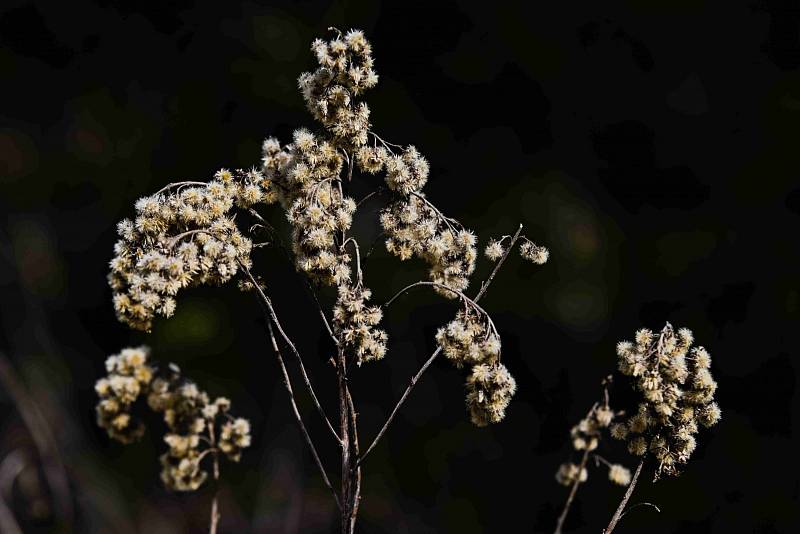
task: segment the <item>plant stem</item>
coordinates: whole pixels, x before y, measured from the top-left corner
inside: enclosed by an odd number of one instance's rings
[[[381,429],[368,448],[358,459],[357,465],[361,464],[367,456],[374,448],[385,433],[399,410],[414,387],[421,377],[432,364],[442,351],[441,347],[437,347],[433,353],[412,378],[410,383],[395,406]],[[482,283],[481,288],[476,296],[472,301],[475,305],[484,296],[499,270],[506,260],[520,236],[523,228],[523,224],[520,224],[509,245],[504,254],[495,266],[489,277]]]
[[[353,534],[355,527],[356,516],[360,494],[360,483],[357,479],[358,466],[354,463],[358,456],[353,451],[358,449],[355,441],[357,437],[354,426],[351,424],[354,418],[350,408],[352,401],[347,382],[347,370],[346,355],[341,345],[337,353],[337,375],[339,394],[340,428],[340,435],[342,440],[341,457],[342,497],[341,516],[341,534]]]
[[[340,501],[328,477],[315,446],[304,424],[296,403],[294,397],[290,379],[282,356],[277,343],[272,326],[268,319],[267,323],[273,349],[277,357],[284,381],[284,384],[288,392],[293,413],[308,446],[317,465],[325,484],[331,491],[335,500],[337,507],[341,509]]]
[[[264,292],[253,276],[248,268],[240,261],[240,265],[257,291],[257,293],[266,309],[269,319],[285,342],[289,347],[297,360],[306,386],[312,398],[314,405],[338,443],[342,442],[341,438],[338,436],[319,401],[312,386],[299,352],[294,344],[284,331],[278,319],[270,298]]]
[[[218,505],[218,487],[216,487],[211,506],[211,516],[210,521],[209,534],[217,534],[218,525],[220,516]],[[216,453],[214,455],[213,476],[214,474],[215,485],[218,485],[219,474],[218,461]]]
[[[558,519],[554,534],[561,534],[564,523],[572,503],[577,492],[578,487],[581,483],[580,476],[586,465],[590,452],[587,448],[584,452],[579,466],[578,473],[572,485],[564,507]]]
[[[210,449],[206,449],[213,451],[213,466],[212,471],[214,482],[214,495],[212,499],[209,534],[217,534],[218,527],[220,516],[218,501],[219,487],[219,464],[218,451],[216,448],[216,434],[212,420],[207,427],[209,439]]]
[[[617,508],[608,525],[602,534],[609,534],[613,531],[623,514],[625,508],[633,492],[643,467],[645,460],[646,459],[642,458],[624,495],[622,500]]]

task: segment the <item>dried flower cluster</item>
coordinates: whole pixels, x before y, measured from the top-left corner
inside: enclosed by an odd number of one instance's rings
[[[466,401],[472,423],[480,427],[486,426],[491,423],[496,423],[504,418],[506,409],[512,397],[516,391],[516,382],[505,366],[498,362],[491,364],[480,364],[473,367],[470,375],[467,380],[467,392]]]
[[[249,265],[252,242],[241,234],[235,224],[231,212],[234,207],[246,208],[262,202],[274,202],[276,195],[271,182],[256,171],[228,171],[223,169],[207,184],[195,182],[174,184],[173,188],[139,200],[135,204],[137,215],[133,221],[126,219],[118,224],[119,239],[115,246],[115,256],[110,262],[109,282],[113,292],[114,307],[119,320],[138,330],[150,330],[155,315],[170,317],[176,308],[175,296],[182,288],[206,284],[224,284],[236,274],[240,262]]]
[[[212,400],[191,381],[182,376],[177,366],[169,365],[167,372],[161,373],[148,363],[149,348],[125,348],[119,354],[110,356],[105,363],[109,376],[99,379],[95,388],[100,398],[97,408],[98,425],[105,429],[110,437],[126,444],[138,439],[144,434],[144,425],[133,413],[137,399],[145,398],[150,409],[162,414],[168,430],[163,438],[169,450],[160,457],[162,468],[161,479],[168,488],[178,491],[191,491],[201,486],[209,474],[201,467],[202,460],[211,454],[215,462],[220,453],[233,461],[239,461],[243,449],[250,445],[250,426],[246,419],[229,416],[230,400],[221,397]]]
[[[633,378],[635,388],[644,396],[635,414],[611,428],[614,438],[627,440],[629,452],[640,457],[651,453],[657,460],[656,476],[677,474],[679,466],[686,463],[695,449],[698,426],[711,427],[719,421],[722,412],[713,400],[717,385],[709,371],[711,360],[709,353],[702,347],[692,347],[693,336],[690,330],[683,328],[676,333],[668,322],[658,336],[646,328],[636,332],[635,343],[625,341],[618,344],[619,368],[622,373]]]
[[[316,282],[326,285],[342,285],[351,280],[350,255],[346,252],[341,236],[350,228],[356,207],[354,200],[343,195],[339,176],[343,166],[343,157],[335,145],[314,135],[303,129],[294,131],[294,142],[284,147],[274,138],[267,139],[263,146],[263,171],[265,176],[276,184],[280,201],[292,226],[292,244],[296,267]]]
[[[573,426],[570,432],[571,443],[575,451],[583,451],[587,460],[589,454],[597,449],[612,422],[617,415],[609,405],[608,386],[611,380],[609,376],[603,381],[604,389],[603,399],[594,405],[587,415],[577,424]],[[561,465],[556,474],[556,482],[569,487],[579,478],[579,482],[584,482],[588,476],[585,466],[586,462],[582,461],[580,466],[570,462]],[[626,486],[630,482],[631,474],[629,470],[620,464],[613,464],[594,452],[595,465],[604,464],[608,469],[608,479],[615,484]]]
[[[437,331],[436,340],[446,357],[458,368],[468,365],[473,366],[466,383],[467,391],[466,402],[473,423],[480,426],[498,422],[504,418],[506,409],[516,389],[516,383],[505,366],[500,363],[501,344],[499,336],[490,319],[483,311],[475,306],[466,305],[464,310],[458,312],[455,319]]]
[[[339,33],[336,37],[327,41],[316,39],[311,47],[320,66],[313,73],[303,73],[297,81],[308,108],[316,120],[320,122],[332,136],[337,145],[350,152],[366,144],[370,110],[365,103],[356,101],[356,97],[377,84],[378,77],[373,69],[374,61],[371,54],[371,47],[360,30],[352,30],[343,35]]]
[[[549,250],[545,247],[537,245],[526,237],[522,236],[523,242],[520,244],[519,251],[521,257],[538,265],[543,265],[549,258]],[[503,244],[505,240],[512,237],[507,235],[499,239],[491,239],[485,248],[484,253],[487,258],[492,261],[496,261],[502,257],[506,252]]]
[[[429,280],[463,292],[468,287],[470,275],[474,272],[477,255],[475,235],[453,219],[447,218],[420,193],[415,193],[394,201],[382,211],[380,221],[387,236],[386,247],[389,252],[404,260],[416,256],[429,263]],[[437,292],[448,298],[455,298],[456,294],[443,288],[437,288]]]
[[[145,347],[123,349],[119,354],[108,357],[105,364],[108,375],[96,382],[95,389],[100,399],[96,408],[97,424],[106,431],[111,438],[126,444],[131,443],[141,438],[145,429],[143,423],[132,414],[132,406],[144,391],[148,389],[155,371],[147,362],[149,350]]]
[[[355,354],[359,365],[364,362],[381,359],[386,353],[387,334],[382,330],[373,328],[382,319],[382,309],[378,306],[367,306],[366,302],[371,296],[370,290],[358,286],[340,285],[336,305],[333,312],[334,326],[334,331],[338,338],[343,340],[349,353]]]

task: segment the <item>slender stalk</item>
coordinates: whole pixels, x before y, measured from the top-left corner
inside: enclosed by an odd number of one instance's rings
[[[341,509],[341,505],[338,496],[334,490],[312,440],[303,422],[294,397],[290,379],[273,330],[272,324],[268,319],[267,324],[272,346],[278,360],[284,381],[285,386],[289,395],[292,410],[299,427],[317,465],[325,484],[332,493],[337,506]]]
[[[266,308],[271,324],[274,324],[284,341],[290,348],[298,363],[306,386],[318,411],[338,443],[342,443],[342,440],[333,427],[318,399],[312,386],[299,352],[294,344],[284,331],[276,314],[270,298],[266,295],[249,270],[242,262],[239,262],[241,267],[247,275],[257,292],[260,298],[262,303]]]
[[[643,467],[646,458],[642,458],[624,495],[623,498],[612,517],[607,527],[603,530],[603,534],[610,534],[614,529],[621,518],[624,514],[624,510],[633,492]]]
[[[219,511],[218,499],[219,491],[219,463],[218,450],[216,447],[216,435],[214,422],[210,421],[207,427],[208,440],[210,448],[203,452],[198,460],[202,458],[206,453],[212,454],[213,464],[212,472],[214,481],[214,494],[212,499],[210,517],[209,534],[217,534],[218,526],[221,515]]]
[[[317,294],[312,284],[308,278],[304,276],[303,279],[307,290],[312,297],[317,307],[321,319],[329,336],[336,346],[338,341],[333,332],[329,321],[323,309]],[[250,207],[249,213],[261,222],[261,226],[270,233],[286,257],[289,263],[292,264],[292,257],[288,249],[280,237],[276,229],[267,221],[254,209]]]
[[[578,475],[572,485],[564,507],[558,519],[554,534],[561,534],[564,523],[570,509],[572,503],[577,492],[578,486],[581,484],[580,475],[585,467],[590,453],[588,449],[586,449],[579,464]]]
[[[354,521],[357,516],[361,498],[361,469],[358,461],[353,462],[351,470],[354,481],[354,492],[352,505],[353,507],[353,515]],[[351,394],[348,389],[348,404],[351,417],[351,422],[352,438],[351,442],[353,451],[352,457],[357,459],[359,456],[359,443],[357,423],[357,415]]]
[[[217,486],[212,500],[209,534],[217,534],[218,526],[221,515],[220,515],[218,503],[218,496],[219,490]],[[218,455],[215,452],[213,459],[213,477],[216,485],[218,485],[219,475]]]
[[[168,184],[158,191],[152,196],[158,195],[172,188],[177,187],[181,187],[190,185],[201,186],[208,186],[209,184],[205,182],[195,181],[183,181],[179,182],[176,182]]]
[[[358,459],[357,465],[360,465],[374,448],[386,432],[400,408],[404,403],[412,390],[421,377],[437,358],[441,352],[441,347],[437,347],[433,353],[412,378],[409,384],[382,427],[367,449]],[[505,262],[521,234],[523,227],[521,223],[504,254],[497,263],[487,279],[482,283],[481,288],[476,296],[472,301],[475,305],[484,296],[499,270]]]
[[[523,224],[520,224],[503,256],[499,260],[490,274],[486,281],[483,282],[480,290],[474,299],[476,302],[480,300],[488,289],[488,288],[513,249],[520,236],[523,229]]]
[[[418,381],[425,372],[432,364],[441,352],[441,347],[437,347],[435,351],[412,378],[409,384],[399,400],[394,407],[386,421],[368,448],[360,457],[357,463],[360,466],[377,444],[386,432],[398,411],[405,401]]]
[[[351,534],[354,529],[355,516],[353,515],[352,498],[353,489],[352,484],[350,413],[349,412],[346,356],[341,346],[337,352],[337,377],[339,396],[340,433],[342,441],[341,454],[341,493],[342,497],[341,518],[341,534]]]

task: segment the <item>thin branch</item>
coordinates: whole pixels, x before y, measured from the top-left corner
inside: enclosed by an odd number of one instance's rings
[[[481,288],[479,292],[474,299],[477,303],[483,296],[496,275],[506,260],[513,249],[515,244],[519,238],[523,229],[523,225],[520,224],[516,232],[512,238],[511,242],[503,255],[497,263],[487,280],[482,283]]]
[[[357,464],[359,467],[374,448],[385,433],[393,420],[395,416],[418,381],[425,372],[432,364],[441,352],[441,347],[437,347],[435,351],[412,378],[410,383],[397,403],[381,429],[365,452],[359,457]]]
[[[338,508],[341,509],[341,504],[339,498],[330,481],[316,449],[310,436],[303,422],[294,397],[290,379],[282,356],[275,337],[271,321],[268,316],[267,324],[273,349],[276,355],[283,377],[285,386],[289,395],[293,413],[305,440],[310,449],[325,484],[331,492]]]
[[[363,197],[357,202],[356,207],[360,207],[362,203],[363,203],[372,197],[383,193],[384,189],[383,187],[379,187],[379,188],[369,193]]]
[[[153,196],[158,195],[171,188],[176,187],[181,187],[190,185],[203,186],[208,186],[208,183],[204,182],[196,181],[182,181],[180,182],[176,182],[168,184],[154,194]]]
[[[309,279],[305,276],[303,276],[304,283],[308,292],[312,297],[318,309],[319,315],[330,337],[336,346],[340,343],[333,332],[332,328],[319,299],[317,293]],[[262,227],[266,229],[272,236],[285,255],[290,264],[293,263],[292,258],[287,247],[286,247],[276,229],[267,221],[254,209],[250,208],[248,212],[262,223]]]
[[[485,318],[488,323],[490,328],[495,334],[499,335],[491,317],[482,307],[478,305],[476,301],[468,297],[462,292],[440,283],[428,281],[418,281],[407,286],[399,291],[383,305],[384,309],[388,307],[398,298],[406,292],[415,287],[425,286],[439,288],[453,293],[460,297],[462,301],[470,306],[481,315]]]
[[[297,359],[305,384],[317,409],[320,414],[338,443],[341,444],[342,440],[334,429],[319,401],[312,386],[299,352],[294,344],[284,331],[278,319],[270,299],[263,291],[248,268],[240,261],[240,265],[248,277],[255,288],[262,302],[265,307],[271,321],[275,326],[284,341],[289,347]]]
[[[578,487],[581,483],[581,475],[586,465],[590,452],[587,448],[584,452],[581,462],[578,469],[577,474],[573,483],[563,509],[558,519],[554,534],[561,534],[563,526],[577,491]]]
[[[586,465],[590,452],[588,448],[585,451],[580,464],[576,478],[572,486],[566,502],[561,514],[559,516],[554,534],[560,534],[565,520],[580,484],[580,476]],[[586,417],[584,418],[589,419],[598,407],[599,403],[595,402],[587,413]]]
[[[452,223],[459,225],[463,230],[463,226],[455,219],[447,217],[432,203],[428,199],[422,195],[413,191],[411,195],[419,199],[434,211],[437,216],[445,223],[453,236],[454,237],[457,232]]]
[[[217,439],[213,421],[209,421],[207,428],[208,430],[208,441],[210,448],[203,451],[198,459],[198,463],[207,453],[213,455],[214,495],[211,501],[211,519],[208,528],[208,534],[217,534],[217,529],[219,525],[220,516],[219,509],[219,451],[217,448]]]
[[[647,502],[641,502],[633,505],[629,507],[624,511],[620,517],[620,519],[626,515],[635,508],[642,506],[648,506],[653,508],[660,513],[661,511],[659,507],[653,503]]]
[[[610,534],[614,529],[622,516],[628,501],[631,497],[644,464],[646,458],[642,458],[626,491],[623,498],[612,517],[607,527],[603,530],[603,534]]]
[[[363,461],[374,448],[385,433],[399,410],[421,377],[437,358],[443,349],[439,345],[433,353],[412,378],[409,384],[382,427],[370,445],[359,458],[357,465],[360,465]],[[512,250],[522,231],[524,225],[520,224],[519,228],[514,235],[510,245],[496,265],[488,278],[482,284],[479,292],[473,300],[475,304],[484,296],[499,270],[506,260]]]
[[[348,387],[347,392],[347,397],[351,419],[352,438],[351,445],[354,458],[359,459],[359,443],[357,423],[357,415],[351,394]],[[353,493],[354,497],[351,504],[353,508],[352,516],[356,517],[360,503],[361,495],[361,470],[359,462],[357,461],[353,463],[352,470],[354,471],[353,476],[355,480],[355,488]]]
[[[348,237],[342,244],[340,248],[344,251],[348,243],[352,243],[353,245],[356,256],[357,280],[358,285],[361,285],[363,282],[363,274],[361,266],[361,262],[360,249],[358,244],[356,240],[352,237]]]

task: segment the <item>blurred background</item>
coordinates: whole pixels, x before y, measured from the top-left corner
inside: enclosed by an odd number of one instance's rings
[[[231,288],[186,291],[173,319],[157,321],[150,335],[131,332],[115,320],[105,278],[119,219],[132,215],[134,200],[176,180],[208,180],[218,168],[257,165],[262,138],[313,124],[295,87],[296,76],[314,66],[308,46],[330,26],[362,28],[373,43],[380,84],[367,95],[375,130],[388,141],[414,144],[431,162],[430,198],[485,239],[512,232],[522,221],[530,238],[551,248],[551,260],[542,268],[511,258],[482,303],[494,317],[504,341],[504,360],[520,386],[505,422],[483,430],[470,424],[464,407],[463,372],[440,360],[426,374],[365,466],[359,533],[433,533],[551,532],[567,492],[553,477],[559,465],[572,456],[567,433],[600,395],[600,380],[615,369],[615,344],[642,327],[687,326],[711,353],[723,418],[715,429],[700,432],[698,449],[682,477],[640,484],[632,501],[657,503],[662,513],[640,506],[625,517],[619,532],[683,533],[798,532],[797,349],[800,202],[797,137],[800,118],[800,12],[794,2],[636,1],[568,4],[413,2],[151,2],[148,8],[115,1],[30,3],[6,0],[0,8],[0,95],[0,520],[18,522],[23,532],[165,533],[206,531],[211,489],[187,495],[168,493],[159,482],[160,431],[150,429],[141,443],[125,447],[109,440],[94,424],[94,382],[104,374],[104,359],[124,346],[148,343],[159,361],[177,363],[210,394],[231,397],[235,411],[253,422],[254,442],[238,465],[223,465],[221,532],[320,533],[335,531],[334,507],[295,425],[255,300]],[[452,317],[454,306],[423,292],[406,296],[390,309],[385,322],[392,343],[386,361],[359,368],[352,378],[363,443],[369,443],[415,371],[434,349],[434,330]],[[282,255],[267,250],[255,259],[289,333],[298,343],[323,403],[335,412],[335,382],[327,344],[311,301]],[[568,532],[600,532],[622,495],[600,469],[591,470],[565,526]],[[421,263],[397,263],[378,245],[364,269],[378,303],[424,273]],[[332,475],[337,472],[337,454],[306,395],[298,394],[302,410]],[[377,200],[356,221],[357,232],[375,237]],[[612,445],[603,454],[634,467],[635,462]],[[489,272],[483,260],[473,286]]]

